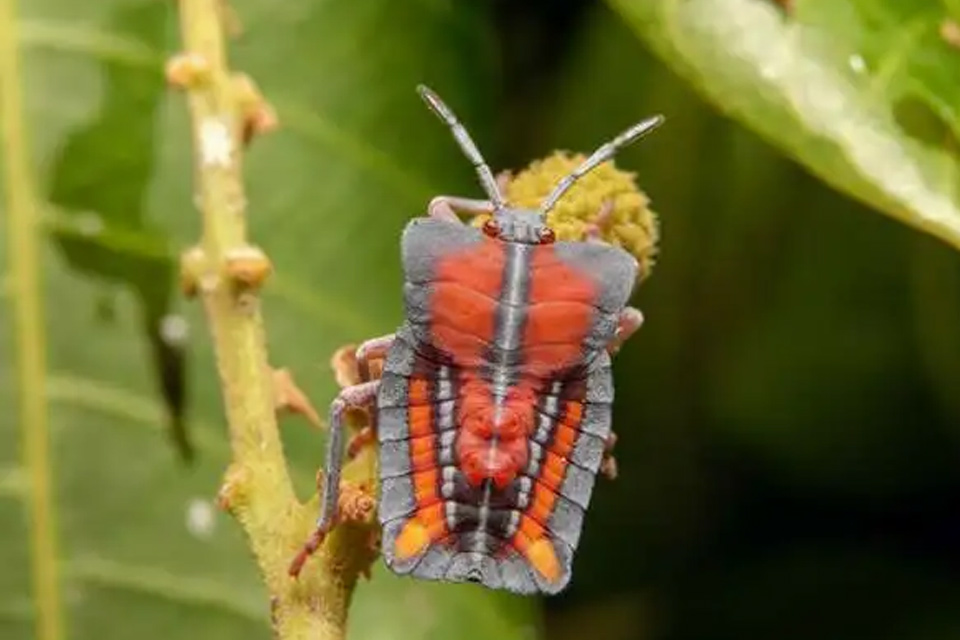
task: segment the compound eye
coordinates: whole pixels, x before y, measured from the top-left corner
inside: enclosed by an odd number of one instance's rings
[[[483,233],[492,238],[497,238],[499,235],[499,226],[495,220],[491,217],[486,220],[483,225],[482,229]]]
[[[555,233],[550,227],[545,227],[540,230],[539,236],[541,244],[551,244],[556,241],[556,237]]]

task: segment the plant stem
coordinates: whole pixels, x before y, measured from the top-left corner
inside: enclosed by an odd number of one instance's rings
[[[37,609],[37,637],[43,640],[59,640],[63,635],[51,491],[48,420],[45,391],[46,366],[45,322],[40,261],[41,221],[31,179],[29,144],[25,134],[18,40],[16,32],[16,0],[0,0],[0,115],[4,145],[8,237],[17,352],[17,376],[24,463],[29,475],[29,515],[31,526],[31,557],[34,601]]]
[[[317,513],[316,500],[305,506],[296,500],[285,462],[277,423],[272,370],[269,364],[257,290],[270,269],[267,257],[247,244],[241,161],[244,113],[237,77],[228,68],[224,46],[224,0],[180,0],[180,15],[187,65],[197,63],[186,79],[195,150],[196,200],[203,214],[203,237],[199,248],[188,253],[184,262],[187,277],[202,297],[211,329],[229,426],[233,458],[220,494],[222,503],[242,524],[269,591],[276,637],[286,639],[339,640],[345,637],[347,613],[358,574],[369,565],[370,554],[360,522],[337,527],[298,579],[291,578],[287,571],[291,561],[310,533]],[[370,475],[368,457],[349,466],[363,465],[363,476]]]

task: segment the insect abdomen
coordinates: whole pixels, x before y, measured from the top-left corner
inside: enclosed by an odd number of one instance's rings
[[[412,226],[405,237],[405,297],[408,319],[387,361],[380,398],[381,483],[380,518],[384,528],[384,556],[393,570],[428,579],[470,580],[523,593],[560,591],[566,584],[609,423],[609,369],[598,346],[613,333],[605,318],[613,312],[595,304],[602,284],[557,254],[552,247],[498,242],[481,236],[454,246],[446,241],[447,228],[438,222]]]

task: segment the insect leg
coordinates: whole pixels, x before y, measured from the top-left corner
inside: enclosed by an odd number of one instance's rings
[[[428,207],[428,215],[433,218],[441,219],[453,222],[462,222],[457,213],[466,213],[474,215],[493,213],[494,209],[493,203],[487,200],[472,199],[455,196],[440,195],[433,198]]]
[[[608,352],[612,355],[616,354],[624,343],[639,329],[643,322],[643,315],[641,311],[633,307],[625,307],[621,312],[617,330],[614,338],[608,343],[607,348]]]
[[[368,382],[370,378],[369,364],[371,360],[385,357],[390,347],[395,339],[395,334],[388,334],[383,336],[378,337],[367,340],[360,344],[355,353],[360,378],[362,382]]]
[[[621,312],[615,337],[607,345],[608,352],[612,355],[616,354],[625,341],[629,339],[640,327],[643,322],[643,315],[639,310],[633,307],[625,307]],[[608,479],[613,480],[617,477],[618,469],[615,457],[612,452],[617,440],[617,434],[611,431],[604,445],[603,458],[601,463],[600,472]]]
[[[296,577],[306,561],[318,548],[337,521],[339,513],[339,488],[343,453],[343,419],[347,410],[353,408],[368,408],[376,399],[380,381],[376,380],[345,388],[331,404],[329,415],[329,437],[320,504],[321,510],[314,532],[294,559],[289,569],[290,575]]]
[[[359,375],[361,382],[367,382],[371,380],[370,361],[374,359],[384,358],[396,338],[395,333],[382,336],[364,341],[356,350],[355,355]],[[360,430],[346,445],[346,456],[349,461],[355,458],[364,447],[371,445],[376,441],[376,412],[371,412],[368,425]]]
[[[617,476],[618,470],[617,463],[612,451],[617,441],[617,434],[611,431],[604,444],[603,457],[600,468],[600,473],[610,480],[615,480]]]
[[[605,199],[601,204],[593,219],[588,223],[584,238],[588,242],[603,242],[601,235],[603,229],[610,222],[610,217],[614,210],[614,205],[612,199]]]

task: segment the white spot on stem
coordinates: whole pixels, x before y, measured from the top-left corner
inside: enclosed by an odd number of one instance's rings
[[[233,142],[228,128],[222,120],[214,118],[209,118],[200,124],[200,143],[201,161],[203,165],[225,167],[230,164],[233,151]]]

